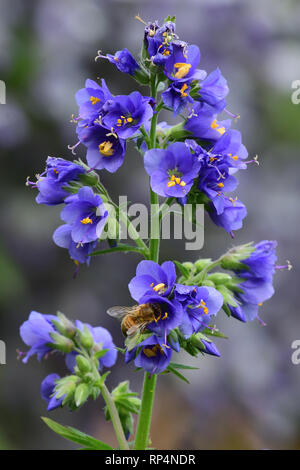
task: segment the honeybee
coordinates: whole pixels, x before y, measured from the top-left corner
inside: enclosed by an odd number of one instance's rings
[[[142,333],[146,328],[148,324],[154,321],[156,322],[162,319],[166,318],[167,314],[162,315],[162,313],[160,305],[156,303],[147,303],[139,305],[135,305],[131,307],[126,307],[116,306],[111,308],[107,310],[108,315],[122,320],[121,325],[121,329],[124,336],[131,337],[138,333]]]

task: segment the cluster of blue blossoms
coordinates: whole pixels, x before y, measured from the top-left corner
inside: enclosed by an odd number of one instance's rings
[[[233,193],[238,186],[237,171],[246,169],[248,154],[238,130],[231,129],[232,119],[236,117],[226,109],[226,97],[229,91],[227,82],[218,68],[209,74],[199,68],[200,58],[199,48],[180,40],[176,33],[174,21],[169,17],[162,26],[155,22],[146,24],[141,59],[139,63],[127,49],[105,55],[99,52],[97,58],[105,58],[120,71],[130,75],[140,84],[154,86],[161,92],[160,100],[135,91],[127,95],[113,95],[103,79],[98,83],[89,79],[76,95],[78,112],[74,119],[78,141],[71,149],[72,153],[81,143],[86,149],[86,163],[58,158],[48,157],[45,172],[38,176],[35,183],[27,183],[38,189],[37,203],[48,205],[64,204],[60,217],[64,223],[53,234],[54,243],[67,249],[76,264],[89,263],[90,257],[103,233],[109,214],[105,204],[107,197],[96,171],[116,172],[123,163],[128,142],[133,142],[144,157],[145,172],[149,175],[152,191],[166,200],[174,199],[183,206],[187,203],[203,203],[213,222],[231,234],[240,228],[247,213],[246,207]],[[248,244],[229,251],[216,264],[208,260],[178,264],[181,276],[177,276],[174,263],[170,261],[159,264],[148,259],[140,262],[135,276],[129,284],[130,295],[140,306],[151,305],[155,307],[154,319],[139,330],[139,335],[126,342],[125,360],[155,375],[170,370],[172,353],[183,349],[193,356],[203,353],[219,356],[219,351],[210,338],[216,335],[215,318],[220,310],[244,322],[257,319],[259,306],[273,295],[272,281],[276,266],[276,242],[262,241],[256,245]],[[59,337],[61,330],[60,320],[54,317],[33,312],[21,328],[21,336],[30,349],[23,360],[36,353],[39,360],[56,349],[65,353],[68,368],[72,373],[78,365],[73,337],[80,338],[80,331],[89,331],[92,337],[91,348],[100,344],[105,351],[99,360],[99,368],[112,366],[116,360],[117,351],[108,332],[102,328],[75,323],[76,336],[69,336],[69,345]],[[60,405],[69,397],[57,389],[60,378],[53,373],[42,383],[42,396],[48,401],[50,410]],[[149,145],[153,120],[162,109],[171,111],[174,116],[181,119],[179,124],[158,123],[153,145]],[[209,273],[211,267],[220,266],[231,273]],[[220,113],[227,115],[223,120]],[[114,239],[115,247],[119,241]]]

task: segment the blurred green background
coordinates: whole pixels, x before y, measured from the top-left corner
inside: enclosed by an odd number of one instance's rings
[[[112,53],[125,47],[138,54],[143,36],[143,26],[133,18],[138,13],[146,20],[163,20],[168,14],[177,15],[177,32],[185,41],[198,44],[202,53],[202,67],[211,72],[219,65],[231,88],[228,108],[242,116],[237,125],[251,156],[259,154],[260,166],[251,166],[240,177],[239,196],[248,208],[248,216],[241,231],[236,233],[235,244],[253,240],[278,239],[280,265],[288,258],[294,266],[293,272],[278,272],[275,281],[277,292],[260,313],[268,327],[262,328],[257,321],[246,325],[220,315],[217,325],[231,338],[217,343],[223,357],[193,360],[200,370],[189,375],[190,385],[180,383],[173,376],[159,379],[152,430],[153,446],[162,449],[300,449],[300,368],[291,363],[291,343],[300,337],[299,300],[299,185],[300,106],[291,103],[291,82],[300,78],[300,1],[187,0],[183,1],[51,0],[2,0],[0,7],[0,77],[7,85],[7,104],[0,106],[1,191],[0,272],[0,337],[7,345],[7,365],[0,365],[0,449],[57,449],[74,447],[47,429],[39,418],[48,412],[39,394],[40,382],[50,372],[64,373],[63,359],[58,356],[40,364],[33,358],[27,366],[16,360],[16,349],[25,349],[19,337],[19,327],[32,309],[45,313],[55,313],[57,308],[72,318],[108,327],[118,345],[123,344],[119,325],[104,313],[109,306],[131,304],[126,282],[133,277],[139,258],[135,255],[107,255],[93,260],[89,269],[83,267],[77,279],[72,280],[73,266],[66,252],[52,244],[52,232],[60,224],[58,207],[48,208],[35,204],[35,192],[25,187],[26,176],[42,172],[47,155],[71,158],[67,145],[76,141],[74,124],[69,123],[71,114],[76,112],[74,95],[87,78],[104,77],[113,93],[129,93],[136,86],[129,77],[119,74],[107,61],[93,62],[97,50]],[[124,166],[115,175],[103,174],[103,180],[114,196],[127,194],[130,201],[148,201],[145,193],[146,177],[142,165],[133,148],[129,148]],[[162,242],[162,259],[193,260],[201,256],[217,257],[233,244],[231,238],[207,219],[205,227],[205,244],[200,253],[190,251],[185,254],[183,241]],[[57,409],[50,417],[62,423],[72,425],[114,444],[111,426],[104,421],[101,401],[90,403],[77,413]],[[107,383],[112,387],[129,376],[134,390],[141,390],[142,377],[120,359]],[[78,151],[78,156],[85,157],[83,148]]]

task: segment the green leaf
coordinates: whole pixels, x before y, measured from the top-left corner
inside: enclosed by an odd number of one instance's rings
[[[170,362],[170,364],[174,369],[191,370],[197,370],[200,368],[196,367],[193,367],[186,365],[178,363]]]
[[[168,367],[168,368],[165,370],[170,372],[172,373],[176,376],[182,380],[186,383],[188,384],[190,383],[187,378],[180,373],[178,371],[175,367],[174,369],[170,363]]]
[[[113,448],[107,444],[92,437],[72,427],[68,426],[64,426],[56,422],[51,419],[44,417],[41,418],[47,426],[53,431],[58,434],[62,437],[66,439],[81,445],[90,450],[113,450]]]
[[[190,273],[189,273],[188,269],[183,266],[183,264],[177,261],[174,261],[174,262],[176,266],[184,277],[187,279],[188,278]]]
[[[110,350],[108,349],[103,349],[99,351],[98,351],[94,354],[94,358],[97,359],[98,359],[106,355],[106,353]]]
[[[205,329],[201,331],[206,335],[210,336],[217,337],[225,339],[228,339],[228,337],[217,329],[212,329],[205,328]],[[224,305],[222,308],[224,309]]]

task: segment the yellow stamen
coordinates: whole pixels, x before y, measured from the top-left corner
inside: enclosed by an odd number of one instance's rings
[[[156,323],[161,319],[161,315],[160,314],[158,318],[154,318],[155,323]]]
[[[148,357],[155,357],[157,354],[157,352],[161,352],[159,353],[163,354],[163,351],[160,345],[158,344],[157,344],[152,347],[148,347],[143,349],[144,354]]]
[[[129,123],[133,122],[133,118],[132,117],[128,117],[127,119],[127,123],[128,121]]]
[[[100,102],[100,99],[96,97],[91,96],[90,99],[90,100],[92,104],[93,105],[94,105],[99,102]]]
[[[188,96],[188,92],[187,94],[185,90],[188,89],[188,85],[186,84],[184,84],[180,90],[181,94],[181,97],[185,97]]]
[[[262,306],[263,304],[263,302],[259,302],[258,305],[258,306]]]
[[[169,56],[170,55],[170,51],[166,49],[165,49],[163,53],[164,56]]]
[[[166,287],[164,283],[160,283],[156,285],[153,287],[153,290],[156,292],[160,291]]]
[[[99,151],[102,155],[107,156],[112,156],[114,153],[113,145],[112,142],[108,141],[103,141],[99,146]]]
[[[180,184],[181,180],[178,176],[176,179],[175,177],[175,180],[176,184]]]
[[[219,127],[217,130],[222,136],[226,131],[227,130],[223,127]]]
[[[224,186],[224,185],[221,181],[219,184],[218,182],[218,187],[223,188]]]
[[[183,187],[187,185],[186,184],[184,181],[181,181],[180,183],[180,187],[181,186]]]
[[[217,129],[219,126],[216,119],[214,119],[214,120],[211,124],[211,128],[213,129]]]
[[[230,201],[233,205],[234,206],[236,201],[237,201],[238,198],[237,197],[233,199],[231,196],[229,199]]]
[[[154,285],[154,283],[152,283],[151,282],[150,287],[153,287]]]
[[[57,169],[55,168],[54,167],[53,171],[56,175],[57,174],[59,173]]]
[[[175,181],[170,181],[167,183],[167,187],[172,187],[176,185]]]
[[[82,218],[81,223],[85,225],[89,224],[93,224],[93,222],[91,218],[87,217],[83,219]]]
[[[232,156],[233,161],[234,160],[238,160],[239,157],[236,155],[234,156]]]
[[[165,311],[164,317],[161,319],[163,320],[167,319],[168,315],[167,311],[166,313]]]
[[[174,76],[175,76],[175,78],[181,79],[185,77],[188,73],[191,67],[191,64],[185,63],[175,63],[174,66],[175,69],[177,69],[177,71]]]

